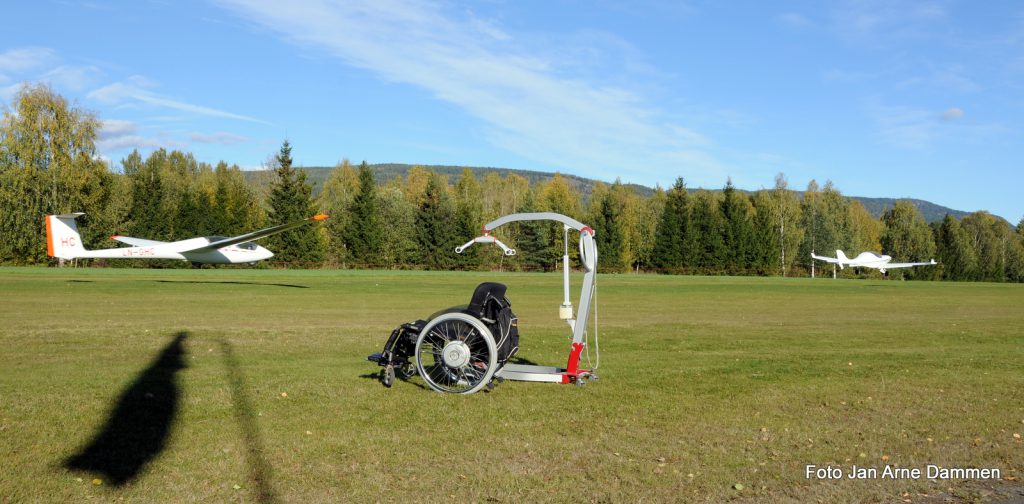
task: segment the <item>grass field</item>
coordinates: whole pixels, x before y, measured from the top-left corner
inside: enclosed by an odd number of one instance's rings
[[[394,326],[467,301],[477,282],[504,281],[520,321],[522,357],[545,365],[565,365],[569,331],[557,318],[561,277],[537,274],[248,270],[30,269],[0,268],[0,502],[134,501],[139,502],[494,502],[853,501],[916,502],[942,495],[968,501],[982,499],[991,486],[1019,488],[1024,458],[1024,285],[804,279],[606,275],[599,277],[600,380],[583,387],[505,382],[492,392],[466,396],[442,395],[425,389],[418,377],[385,390],[365,356],[379,350]],[[805,465],[843,467],[987,467],[1001,469],[1002,481],[891,479],[822,481],[805,479]]]

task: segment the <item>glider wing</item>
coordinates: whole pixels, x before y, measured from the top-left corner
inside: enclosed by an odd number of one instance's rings
[[[233,237],[226,238],[212,242],[193,248],[178,251],[180,252],[195,252],[210,251],[237,244],[252,241],[295,228],[310,223],[326,219],[329,215],[323,214],[318,215],[302,220],[271,227],[256,231]]]

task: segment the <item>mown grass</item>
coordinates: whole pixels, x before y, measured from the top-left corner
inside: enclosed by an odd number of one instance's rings
[[[1024,287],[1018,285],[879,281],[606,275],[599,278],[600,380],[583,387],[505,382],[493,392],[464,397],[431,393],[417,378],[385,390],[365,356],[379,350],[393,326],[466,301],[476,284],[487,279],[505,282],[520,322],[522,357],[545,365],[563,365],[568,352],[568,329],[557,318],[561,277],[537,274],[255,270],[17,269],[0,269],[0,502],[45,502],[120,499],[145,502],[352,502],[723,501],[897,501],[939,491],[956,494],[965,482],[920,480],[822,481],[804,479],[805,465],[922,467],[929,463],[952,467],[997,467],[1009,478],[1024,477],[1024,446],[1012,434],[1024,432]],[[146,372],[179,333],[185,333],[183,368],[171,373],[178,400],[165,440],[123,485],[101,474],[67,469],[67,461],[88,446],[130,395],[129,407],[146,407],[154,377]]]

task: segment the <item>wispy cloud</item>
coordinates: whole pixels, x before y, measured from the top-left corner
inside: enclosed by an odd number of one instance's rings
[[[849,84],[865,82],[875,78],[872,74],[866,72],[856,71],[833,67],[820,71],[821,79],[825,82],[832,83]]]
[[[103,72],[94,65],[75,65],[62,63],[61,59],[53,49],[42,47],[23,47],[8,50],[0,54],[0,84],[11,82],[0,88],[0,98],[8,102],[24,83],[36,81],[52,85],[59,93],[68,90],[77,92],[92,86],[102,77]]]
[[[957,64],[953,64],[940,68],[931,68],[922,75],[910,77],[898,83],[899,87],[909,88],[914,87],[930,87],[962,93],[975,93],[983,90],[983,86],[969,76],[963,65]]]
[[[797,12],[786,12],[775,17],[775,20],[782,25],[792,28],[806,28],[812,26],[813,24],[809,18],[802,14]]]
[[[586,72],[566,71],[557,61],[526,50],[530,44],[518,42],[516,35],[495,23],[416,0],[373,0],[338,2],[314,1],[290,4],[285,10],[274,0],[222,0],[223,6],[299,45],[318,48],[348,64],[371,71],[384,80],[410,84],[430,91],[436,98],[458,106],[487,125],[486,138],[494,144],[529,159],[558,167],[587,170],[596,176],[626,175],[651,180],[686,161],[690,170],[718,170],[717,162],[699,146],[709,143],[703,136],[663,117],[651,101],[635,91],[582,77]]]
[[[155,107],[172,109],[193,114],[252,122],[256,123],[269,124],[265,121],[251,117],[169,98],[150,91],[144,88],[155,86],[153,82],[140,76],[134,76],[124,81],[112,83],[92,91],[86,97],[95,100],[105,105],[135,107],[141,104]]]
[[[55,52],[52,49],[40,47],[23,47],[8,50],[0,54],[0,82],[10,78],[8,74],[18,74],[39,69],[51,65],[56,58]]]
[[[937,114],[925,110],[903,106],[886,106],[875,104],[870,107],[870,112],[876,123],[881,140],[889,145],[908,150],[924,150],[931,146],[937,137],[940,125]]]
[[[67,89],[75,91],[81,91],[89,88],[95,85],[103,76],[103,72],[95,66],[91,65],[80,66],[70,65],[61,65],[48,71],[41,76],[40,80],[47,82],[61,89]]]
[[[154,133],[152,128],[140,126],[140,124],[134,121],[121,119],[106,119],[102,121],[96,148],[105,155],[111,153],[133,149],[145,151],[161,148],[184,149],[188,147],[186,143],[175,138],[166,132],[158,130]],[[140,133],[141,129],[149,133]]]
[[[879,139],[884,143],[901,149],[919,151],[929,151],[956,143],[999,142],[1014,131],[1003,124],[971,122],[965,119],[966,113],[961,107],[950,107],[942,111],[906,106],[882,105],[874,101],[867,106],[869,116],[873,119]]]
[[[943,120],[954,120],[962,118],[964,115],[964,111],[960,108],[956,107],[952,107],[943,112],[941,116]]]
[[[6,107],[11,102],[13,98],[20,88],[22,84],[13,84],[5,86],[0,86],[0,110]]]
[[[947,1],[887,0],[848,0],[839,4],[832,16],[834,26],[840,36],[849,41],[872,46],[884,46],[895,40],[917,39],[936,36],[935,27],[948,19]]]
[[[98,149],[103,153],[116,152],[130,149],[147,150],[165,148],[185,148],[186,146],[180,142],[173,141],[173,139],[146,137],[138,135],[128,135],[98,140],[96,144]]]
[[[117,119],[104,119],[102,123],[99,134],[101,139],[118,137],[135,134],[138,129],[138,125],[133,121]]]
[[[189,136],[191,141],[201,143],[208,143],[224,145],[232,145],[247,142],[249,138],[228,132],[216,132],[208,134],[200,133],[193,133]]]

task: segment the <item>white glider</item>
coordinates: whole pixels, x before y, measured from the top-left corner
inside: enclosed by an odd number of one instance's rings
[[[120,259],[168,259],[190,261],[193,265],[253,263],[273,257],[274,253],[252,241],[328,218],[324,213],[310,218],[288,223],[233,237],[212,236],[191,238],[172,242],[167,242],[114,235],[110,238],[132,246],[97,250],[85,250],[74,219],[85,214],[79,213],[46,216],[47,252],[49,256],[64,259],[95,258]]]
[[[879,254],[874,252],[862,252],[857,257],[852,259],[848,258],[842,250],[836,250],[837,257],[833,258],[815,255],[812,250],[811,256],[812,258],[830,263],[837,264],[841,270],[846,266],[855,267],[865,267],[878,269],[881,273],[885,273],[889,269],[894,269],[938,264],[934,259],[926,262],[892,263],[892,256]]]

